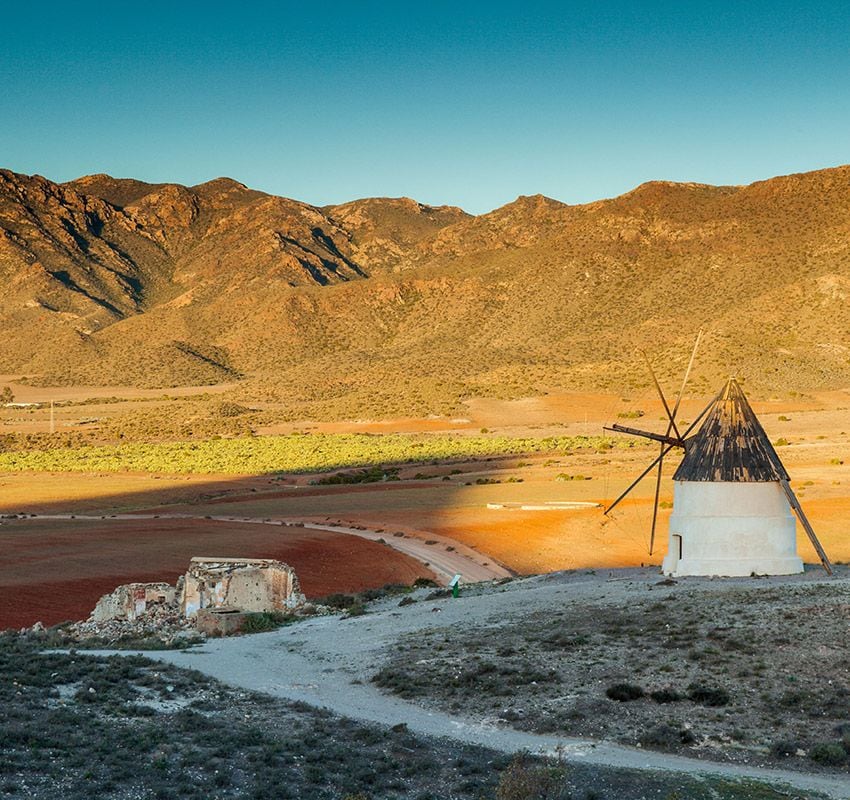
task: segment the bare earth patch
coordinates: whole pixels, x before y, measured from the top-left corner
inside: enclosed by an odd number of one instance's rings
[[[347,535],[298,527],[280,527],[199,519],[182,520],[153,518],[145,520],[82,520],[6,519],[0,527],[0,542],[4,555],[4,565],[0,572],[0,628],[30,626],[38,620],[48,625],[71,619],[85,619],[101,596],[123,583],[139,581],[174,581],[185,571],[192,556],[213,556],[277,558],[294,567],[307,597],[316,598],[335,592],[354,592],[393,583],[411,584],[417,577],[431,577],[431,572],[418,561],[382,544]]]

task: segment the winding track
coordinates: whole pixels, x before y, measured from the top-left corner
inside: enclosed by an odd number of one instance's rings
[[[269,634],[210,640],[198,650],[146,652],[150,658],[198,670],[228,684],[326,708],[349,718],[387,725],[405,722],[413,733],[430,737],[445,737],[510,753],[523,749],[544,753],[561,752],[568,761],[624,768],[669,772],[673,782],[675,773],[710,774],[735,779],[748,778],[792,787],[805,793],[818,792],[835,800],[850,800],[850,782],[847,777],[803,773],[735,764],[719,763],[632,748],[601,741],[527,733],[433,710],[379,692],[369,680],[379,667],[385,651],[394,647],[400,637],[437,628],[464,626],[490,627],[495,620],[521,613],[530,606],[542,608],[568,603],[582,588],[545,578],[534,578],[477,594],[462,595],[458,600],[425,601],[421,592],[419,602],[401,609],[388,600],[365,616],[343,619],[336,617],[311,618]],[[644,587],[631,590],[623,577],[605,584],[608,590],[628,593]],[[657,578],[654,572],[646,571],[644,584]]]
[[[392,648],[400,636],[442,627],[486,625],[493,614],[504,617],[538,603],[544,606],[569,600],[553,596],[572,593],[569,587],[536,579],[515,583],[499,592],[489,592],[447,601],[419,602],[402,610],[389,603],[366,616],[347,619],[319,616],[272,633],[207,641],[201,649],[144,653],[152,659],[200,671],[230,685],[327,708],[349,718],[386,725],[404,722],[413,733],[429,737],[444,737],[509,753],[524,750],[541,753],[561,753],[565,759],[596,765],[698,775],[709,774],[735,779],[748,778],[792,787],[802,792],[818,792],[835,800],[850,800],[850,785],[846,778],[707,761],[632,748],[603,741],[527,733],[422,707],[378,692],[369,681],[387,649]],[[450,540],[434,535],[439,545],[425,545],[425,540],[410,536],[396,537],[382,532],[317,523],[304,520],[170,514],[123,514],[114,516],[38,515],[38,519],[89,520],[191,519],[287,526],[292,524],[379,540],[427,564],[446,582],[454,573],[462,573],[468,582],[490,580],[510,575],[507,569],[477,552],[452,541],[455,551],[444,550]]]

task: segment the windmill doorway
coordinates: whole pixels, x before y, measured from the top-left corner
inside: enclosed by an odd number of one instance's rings
[[[682,560],[682,552],[683,548],[682,541],[682,536],[678,534],[671,534],[671,552],[676,559],[677,563]]]

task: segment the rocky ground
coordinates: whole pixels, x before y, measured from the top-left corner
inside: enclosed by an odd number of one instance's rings
[[[512,608],[506,615],[499,607],[475,624],[438,627],[400,637],[371,679],[383,690],[427,706],[526,731],[588,737],[742,763],[850,772],[850,656],[845,645],[850,618],[850,592],[846,579],[822,580],[814,569],[805,577],[782,579],[713,580],[705,579],[663,580],[643,572],[618,573],[614,579],[583,573],[535,579],[556,589],[523,609]]]
[[[771,788],[754,781],[651,773],[511,755],[446,739],[416,736],[402,722],[391,726],[359,723],[300,702],[289,702],[258,693],[230,688],[198,672],[159,664],[138,656],[95,657],[77,652],[44,652],[49,636],[9,634],[0,636],[0,703],[0,789],[4,797],[43,800],[209,798],[303,798],[313,800],[443,799],[504,800],[677,800],[811,800],[821,795]]]

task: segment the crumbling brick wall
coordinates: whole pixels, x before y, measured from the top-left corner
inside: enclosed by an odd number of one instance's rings
[[[282,562],[270,559],[247,559],[193,558],[189,569],[183,579],[183,586],[179,600],[183,613],[187,616],[193,616],[199,609],[228,607],[245,611],[283,611],[297,607],[305,602],[296,574],[290,566]]]
[[[132,583],[119,586],[112,592],[101,597],[91,615],[91,621],[96,622],[111,620],[125,620],[132,621],[156,608],[176,607],[176,588],[166,583]]]

